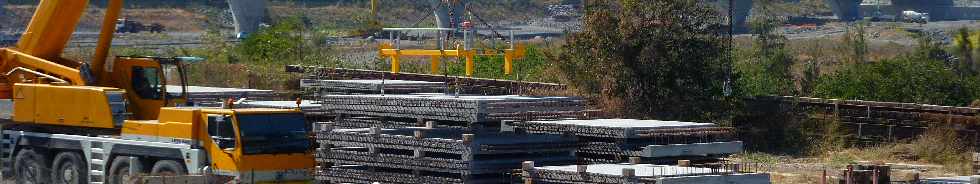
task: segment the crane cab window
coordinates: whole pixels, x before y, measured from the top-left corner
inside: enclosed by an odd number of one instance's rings
[[[183,84],[184,86],[183,75],[180,67],[176,65],[162,65],[163,74],[166,79],[166,84],[167,86],[166,90],[168,99],[176,99],[184,97]]]
[[[225,149],[234,148],[236,143],[236,137],[233,122],[230,115],[208,115],[208,133],[211,138],[220,149]]]
[[[143,67],[135,66],[132,71],[132,84],[134,92],[139,95],[143,99],[162,99],[162,84],[159,71],[160,72],[158,68]]]

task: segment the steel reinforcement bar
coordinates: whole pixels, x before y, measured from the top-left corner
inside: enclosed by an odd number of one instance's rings
[[[441,82],[448,83],[453,86],[466,86],[504,89],[508,91],[512,91],[521,89],[528,90],[564,90],[568,87],[562,84],[548,83],[525,82],[521,81],[476,78],[458,77],[426,74],[408,73],[391,74],[391,72],[387,71],[361,70],[357,69],[331,68],[310,66],[292,65],[287,65],[285,71],[295,73],[303,73],[311,75],[319,79],[382,79],[407,80],[418,81]]]

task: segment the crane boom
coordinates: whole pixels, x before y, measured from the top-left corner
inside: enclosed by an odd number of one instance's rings
[[[26,54],[49,60],[55,60],[59,59],[61,54],[69,40],[75,30],[70,28],[75,28],[88,4],[88,0],[50,0],[46,1],[41,1],[33,17],[26,30],[23,34],[16,47],[20,51]]]
[[[52,74],[67,81],[72,85],[92,85],[96,81],[104,81],[108,73],[104,70],[110,44],[116,20],[122,7],[122,0],[109,0],[109,5],[106,9],[106,13],[96,51],[90,68],[85,67],[85,63],[64,58],[61,56],[88,4],[89,0],[46,0],[41,1],[28,26],[15,48],[3,49],[0,55],[0,73],[5,73],[17,67],[22,67]],[[83,71],[91,68],[91,72]],[[7,83],[1,85],[13,85]]]
[[[77,24],[88,3],[87,0],[55,0],[51,1],[41,1],[32,19],[15,48],[4,49],[0,51],[0,72],[6,73],[16,67],[21,67],[53,74],[58,77],[62,78],[74,85],[83,85],[87,82],[79,69],[82,63],[65,59],[60,56],[75,29],[65,29],[74,28]],[[13,85],[7,80],[4,84],[8,90]]]
[[[100,35],[91,65],[92,73],[96,75],[96,80],[103,83],[109,78],[108,74],[105,70],[105,64],[116,27],[116,22],[121,12],[123,0],[108,0],[108,5],[106,9],[106,13],[102,25]]]

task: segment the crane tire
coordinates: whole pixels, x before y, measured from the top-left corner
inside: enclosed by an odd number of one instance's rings
[[[130,163],[130,157],[126,156],[119,156],[114,158],[110,167],[108,180],[110,184],[128,184],[135,183],[139,176],[144,173],[142,163],[138,160],[135,162]],[[138,173],[130,173],[131,168]]]
[[[51,176],[53,184],[83,184],[88,183],[88,171],[85,163],[86,163],[81,155],[75,152],[61,152],[56,155],[53,160],[52,174]]]
[[[44,153],[30,149],[22,149],[16,154],[14,165],[14,171],[16,179],[16,183],[21,184],[48,184],[48,178],[50,175],[50,171],[48,161],[46,156]]]
[[[182,164],[177,161],[173,160],[159,160],[152,167],[150,175],[155,176],[179,176],[186,175],[187,173],[184,168]]]

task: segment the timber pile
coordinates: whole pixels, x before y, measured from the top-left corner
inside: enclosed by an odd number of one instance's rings
[[[742,151],[742,143],[734,140],[734,128],[720,127],[711,123],[701,123],[651,120],[616,119],[596,119],[592,120],[527,121],[508,123],[516,128],[532,133],[540,133],[562,135],[573,135],[578,137],[582,146],[577,153],[583,163],[622,163],[632,156],[640,158],[647,163],[654,162],[658,163],[669,162],[675,162],[680,159],[697,160],[712,159]]]
[[[841,128],[853,136],[850,140],[858,144],[867,144],[874,145],[883,142],[912,139],[916,138],[930,128],[941,126],[953,128],[969,146],[980,144],[980,140],[977,132],[980,128],[980,108],[930,105],[924,104],[831,99],[785,96],[773,96],[769,97],[759,97],[755,102],[771,103],[781,109],[792,109],[792,113],[804,117],[815,119],[841,122]]]
[[[487,123],[491,124],[509,120],[537,120],[575,118],[585,116],[585,107],[583,99],[575,97],[536,97],[514,96],[457,96],[438,94],[419,94],[415,95],[328,95],[321,98],[325,111],[340,115],[335,121],[341,124],[349,122],[348,118],[367,118],[384,119],[379,123],[390,122],[415,123],[417,127],[428,121],[434,121],[441,125],[449,125],[465,127],[475,123]],[[381,124],[373,127],[384,127],[389,126]],[[355,128],[366,128],[364,127],[351,127]]]
[[[521,167],[522,161],[533,160],[542,163],[557,165],[573,164],[576,160],[574,153],[578,143],[573,137],[556,135],[533,135],[489,129],[434,128],[430,127],[414,127],[394,129],[369,128],[365,129],[338,129],[318,132],[317,139],[322,148],[317,150],[317,160],[322,170],[317,179],[321,181],[362,183],[369,182],[396,183],[456,183],[506,183],[510,178],[505,174]]]
[[[348,79],[375,79],[402,80],[417,81],[440,82],[449,84],[450,87],[458,87],[461,94],[473,94],[496,95],[514,94],[520,91],[545,90],[565,90],[566,86],[561,84],[529,82],[508,80],[462,77],[440,75],[409,73],[405,73],[393,74],[387,71],[362,70],[354,69],[334,68],[294,65],[286,65],[286,71],[288,72],[308,74],[308,79],[350,80]],[[450,91],[457,91],[455,88]]]
[[[523,183],[536,183],[571,184],[576,183],[609,184],[634,183],[640,184],[677,183],[720,184],[749,184],[770,183],[768,174],[742,172],[735,166],[712,168],[689,167],[645,164],[601,164],[534,167],[534,162],[525,162],[522,172]]]
[[[763,97],[759,100],[769,100],[791,105],[797,107],[799,111],[816,111],[825,114],[837,114],[842,117],[848,117],[858,119],[865,119],[865,121],[891,121],[897,123],[905,123],[910,126],[919,126],[928,127],[929,124],[938,122],[965,125],[975,125],[980,123],[980,108],[966,107],[944,106],[910,103],[888,102],[865,101],[859,100],[844,100],[786,96],[773,96],[771,97]]]
[[[446,92],[447,84],[440,82],[414,81],[398,80],[329,80],[307,79],[300,80],[300,87],[309,94],[326,95],[364,94],[401,94],[424,93],[442,93]]]

